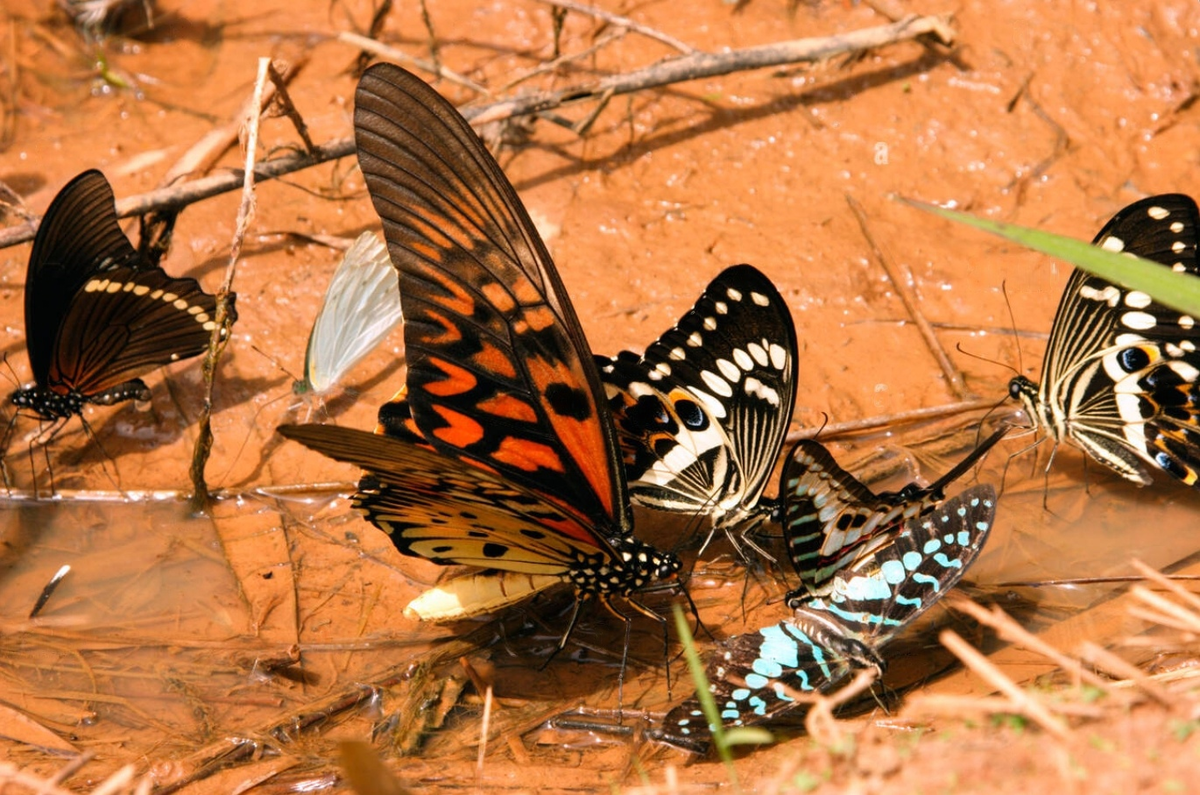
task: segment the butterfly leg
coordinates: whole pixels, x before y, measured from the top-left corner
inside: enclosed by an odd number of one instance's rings
[[[7,456],[10,444],[14,433],[17,420],[20,415],[19,411],[14,413],[12,417],[9,421],[0,442],[0,474],[2,474],[6,493],[11,496],[12,483],[7,463]]]

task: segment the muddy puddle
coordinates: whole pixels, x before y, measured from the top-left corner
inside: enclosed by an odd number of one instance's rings
[[[312,236],[349,240],[378,224],[351,158],[264,183],[235,281],[240,318],[216,382],[215,449],[207,473],[218,498],[206,516],[192,516],[183,497],[203,392],[198,363],[181,362],[148,377],[152,406],[89,409],[90,441],[77,421],[30,456],[36,426],[21,420],[5,460],[13,486],[0,507],[0,757],[47,777],[78,751],[96,755],[64,786],[84,792],[127,763],[162,786],[217,793],[254,781],[260,791],[339,790],[338,741],[366,739],[413,790],[471,788],[564,791],[676,780],[700,786],[728,785],[725,769],[642,741],[643,714],[659,714],[690,692],[677,642],[664,651],[661,626],[638,619],[619,691],[624,628],[603,613],[587,612],[562,653],[553,654],[570,615],[570,599],[547,597],[490,620],[430,628],[403,618],[403,605],[442,574],[439,567],[399,555],[384,535],[350,512],[346,496],[357,473],[280,439],[274,426],[308,417],[364,429],[403,381],[403,338],[398,331],[357,367],[324,406],[301,405],[291,393],[314,312],[341,252]],[[689,307],[709,279],[727,265],[750,261],[774,279],[792,309],[801,343],[797,429],[966,402],[1001,402],[1014,366],[1034,378],[1066,272],[1063,266],[943,223],[891,200],[895,193],[1089,239],[1120,206],[1152,192],[1199,192],[1200,6],[1184,0],[1150,6],[963,2],[954,7],[955,53],[907,42],[858,58],[733,74],[612,98],[583,137],[543,118],[498,156],[543,231],[594,350],[641,349]],[[367,2],[160,2],[153,32],[91,43],[41,2],[5,3],[0,178],[22,200],[3,217],[15,229],[84,168],[102,168],[120,199],[149,191],[196,140],[233,122],[252,88],[257,57],[273,56],[297,67],[289,92],[317,142],[349,136],[357,49],[336,34],[367,31],[374,8]],[[1062,447],[1047,477],[1048,447],[1014,435],[995,449],[973,479],[1003,486],[995,530],[965,589],[1064,649],[1089,640],[1145,667],[1168,649],[1129,614],[1125,583],[1057,581],[1130,576],[1132,557],[1156,568],[1197,575],[1196,494],[1166,481],[1139,490]],[[578,56],[547,72],[528,73],[556,57],[552,11],[538,2],[450,0],[428,6],[439,62],[499,95],[564,87],[678,54],[669,44],[573,11],[565,16],[558,50]],[[890,21],[870,3],[709,2],[601,5],[698,49],[717,50],[868,28]],[[783,584],[747,578],[722,541],[694,560],[694,523],[642,511],[637,531],[665,548],[683,547],[699,616],[716,638],[781,619]],[[971,445],[984,410],[829,438],[836,456],[853,471],[882,473],[881,487],[937,477]],[[935,626],[954,626],[1017,683],[1058,672],[1043,657],[1003,644],[959,615],[940,609],[895,652],[890,691],[984,696],[994,688],[939,650]],[[187,207],[163,267],[217,289],[228,261],[239,197],[233,192]],[[0,344],[16,381],[29,379],[21,311],[28,243],[0,250]],[[392,8],[379,38],[416,58],[433,57],[419,6],[405,1]],[[958,393],[948,385],[898,295],[911,294],[966,384]],[[740,760],[743,783],[767,786],[806,737]],[[911,728],[896,703],[855,717],[894,742]],[[289,121],[270,117],[261,127],[264,158],[301,145]],[[873,253],[845,197],[863,205],[869,232],[898,277],[894,283]],[[45,584],[65,564],[72,568],[33,620],[29,616]],[[438,86],[457,103],[490,100],[448,82]],[[242,162],[235,142],[214,164],[218,174]],[[902,3],[904,13],[944,13],[949,6]],[[671,594],[649,594],[647,605],[668,615]],[[944,768],[965,776],[975,762],[967,754]],[[567,711],[584,716],[567,727],[546,722]],[[939,766],[926,773],[929,788],[947,785]],[[587,117],[588,107],[561,110],[567,123]],[[482,731],[487,684],[495,695]]]

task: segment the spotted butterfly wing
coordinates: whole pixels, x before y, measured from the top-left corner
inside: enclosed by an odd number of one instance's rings
[[[755,632],[735,636],[721,643],[707,664],[707,677],[724,727],[753,726],[799,707],[796,695],[829,692],[857,669],[885,666],[879,650],[959,582],[984,545],[994,520],[995,492],[990,485],[972,487],[941,505],[932,514],[909,520],[878,549],[833,576],[832,587],[825,595],[791,601],[793,613],[788,619]],[[694,698],[670,710],[654,738],[691,751],[705,752],[711,739],[711,729]]]
[[[627,491],[613,427],[587,343],[551,259],[511,184],[461,115],[422,80],[391,64],[376,64],[362,76],[356,94],[355,125],[359,161],[399,276],[408,371],[404,407],[407,441],[376,434],[348,435],[335,428],[285,432],[331,457],[359,464],[368,471],[355,502],[405,552],[443,563],[462,563],[520,573],[545,573],[573,583],[582,594],[625,595],[678,569],[678,561],[634,539]],[[464,583],[460,595],[478,592]]]
[[[77,176],[60,191],[46,211],[35,238],[26,275],[25,298],[26,342],[35,384],[14,392],[10,402],[47,420],[64,419],[81,412],[85,403],[108,405],[128,399],[149,399],[149,390],[138,376],[161,365],[200,354],[207,349],[215,323],[215,299],[190,278],[173,278],[137,254],[119,225],[112,189],[103,174],[93,169]]]
[[[397,278],[386,249],[375,233],[369,231],[361,234],[350,247],[333,275],[311,330],[306,351],[304,378],[293,385],[296,394],[314,393],[320,395],[329,392],[353,366],[369,353],[399,324],[402,318]]]
[[[727,268],[710,283],[692,309],[639,356],[627,351],[597,360],[618,431],[631,493],[640,503],[661,509],[711,515],[714,530],[740,527],[745,531],[772,512],[775,503],[759,499],[781,449],[793,411],[797,378],[796,335],[789,308],[769,279],[749,264]]]
[[[1021,375],[1009,382],[1010,395],[1023,403],[1032,422],[1046,428],[1056,441],[1070,441],[1127,479],[1145,486],[1151,482],[1151,470],[1159,469],[1193,487],[1200,481],[1200,396],[1196,383],[1200,373],[1200,331],[1194,318],[1160,304],[1141,291],[1126,289],[1076,269],[1069,278],[1054,319],[1038,385]],[[1200,219],[1196,204],[1188,195],[1167,194],[1138,201],[1119,211],[1100,232],[1093,244],[1107,250],[1132,254],[1196,277],[1197,249]]]
[[[780,493],[784,500],[783,533],[787,555],[802,584],[795,594],[820,590],[833,574],[871,551],[874,545],[887,542],[887,531],[912,518],[925,514],[945,498],[945,488],[964,474],[1005,435],[1008,429],[1001,429],[986,439],[943,476],[927,487],[912,483],[897,491],[874,492],[841,467],[823,445],[813,440],[802,440],[793,449],[781,474]]]

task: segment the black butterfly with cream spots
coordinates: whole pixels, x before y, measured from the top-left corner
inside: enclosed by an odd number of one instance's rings
[[[642,504],[667,510],[710,515],[714,531],[739,532],[742,538],[776,510],[776,501],[760,498],[782,446],[792,416],[797,380],[797,340],[789,308],[770,280],[750,264],[728,267],[710,283],[692,309],[639,356],[626,350],[612,357],[596,356],[616,425],[632,497]]]
[[[1143,485],[1151,483],[1150,469],[1159,469],[1191,486],[1200,481],[1200,351],[1200,332],[1193,317],[1162,305],[1143,292],[1126,289],[1077,269],[1070,277],[1054,319],[1039,385],[1020,375],[1009,382],[1010,396],[1021,401],[1035,426],[1044,426],[1056,441],[1068,440],[1130,481]],[[1136,255],[1187,274],[1197,275],[1197,248],[1200,214],[1192,198],[1178,194],[1167,194],[1140,200],[1119,211],[1100,232],[1093,243],[1106,250]]]
[[[61,421],[82,413],[85,404],[110,405],[127,400],[148,400],[151,392],[139,376],[159,366],[198,355],[207,350],[215,326],[216,300],[193,279],[172,277],[137,253],[119,225],[112,189],[102,173],[92,169],[77,176],[60,191],[44,214],[32,247],[25,283],[26,344],[35,383],[13,392],[9,400],[19,409],[46,421]],[[230,294],[230,313],[236,318]]]

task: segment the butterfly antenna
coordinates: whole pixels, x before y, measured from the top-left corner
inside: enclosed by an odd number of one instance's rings
[[[986,363],[1000,366],[1010,370],[1017,375],[1022,375],[1020,370],[1005,362],[980,355],[967,350],[963,347],[961,343],[956,343],[955,348],[958,352],[966,356]]]
[[[1023,359],[1019,336],[1015,321],[1015,316],[1012,309],[1010,298],[1007,292],[1006,280],[1003,280],[1001,287],[1009,317],[1018,359],[1017,374],[1024,375]]]
[[[8,353],[4,352],[0,357],[7,372],[7,376],[15,389],[20,388],[21,384],[20,380],[8,359]]]

